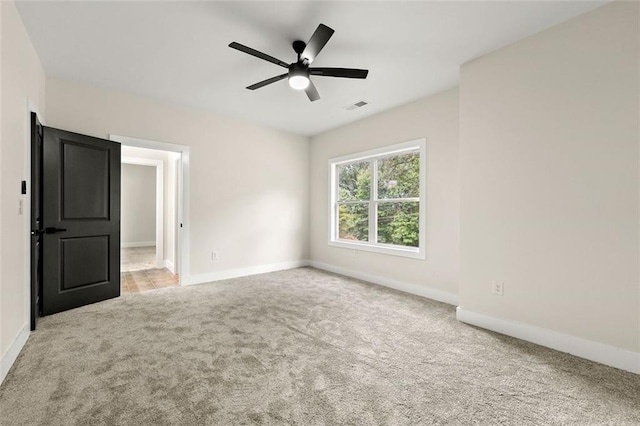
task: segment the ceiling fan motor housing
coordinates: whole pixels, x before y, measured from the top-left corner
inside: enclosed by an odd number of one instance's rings
[[[309,77],[309,67],[303,62],[295,62],[297,63],[292,63],[289,67],[289,76],[298,75],[305,76]]]
[[[309,82],[308,60],[307,60],[301,56],[307,45],[304,41],[296,40],[292,44],[294,50],[297,54],[298,58],[297,62],[291,64],[289,67],[288,77],[290,86],[295,89],[300,90],[304,89],[309,85],[308,80]]]

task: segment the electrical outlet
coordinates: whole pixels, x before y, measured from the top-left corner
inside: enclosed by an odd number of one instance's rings
[[[211,254],[211,260],[213,261],[217,261],[219,258],[218,252],[216,251],[212,251]]]
[[[503,296],[504,294],[504,283],[498,281],[494,281],[492,284],[492,294],[499,296]]]

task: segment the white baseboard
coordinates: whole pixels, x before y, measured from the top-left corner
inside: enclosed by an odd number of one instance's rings
[[[144,241],[142,242],[121,242],[121,248],[146,247],[155,246],[157,242],[153,241]]]
[[[530,325],[489,316],[477,313],[458,307],[456,314],[458,321],[473,325],[527,341],[573,355],[640,375],[640,353],[627,350],[577,337]]]
[[[13,365],[29,337],[30,333],[30,326],[28,322],[21,330],[15,338],[2,358],[0,362],[0,384],[4,381],[10,369]]]
[[[310,261],[309,265],[313,267],[373,283],[423,297],[453,305],[458,305],[458,296],[451,293],[426,287],[412,283],[404,282],[393,279],[365,273],[315,261]]]
[[[175,274],[175,267],[173,262],[167,259],[165,259],[164,262],[164,267],[168,269],[172,274]]]
[[[191,285],[204,283],[227,279],[247,276],[283,270],[292,269],[309,265],[309,261],[305,260],[300,260],[298,261],[294,261],[281,263],[256,266],[243,268],[219,271],[195,275],[191,275],[181,282],[182,285]]]

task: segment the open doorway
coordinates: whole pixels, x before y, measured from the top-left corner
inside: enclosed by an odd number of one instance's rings
[[[121,290],[122,294],[143,292],[154,289],[177,286],[179,282],[179,276],[177,272],[179,240],[178,217],[180,154],[168,151],[127,146],[122,145],[121,191]]]

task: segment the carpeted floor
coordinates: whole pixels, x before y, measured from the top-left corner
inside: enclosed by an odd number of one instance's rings
[[[131,295],[43,318],[0,389],[0,418],[3,425],[232,425],[242,424],[359,425],[503,424],[516,425],[640,425],[640,376],[624,372],[457,322],[454,307],[309,268],[292,270],[182,288],[169,288]]]

